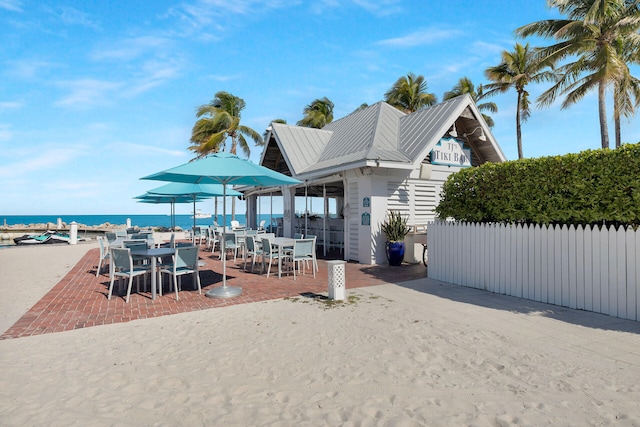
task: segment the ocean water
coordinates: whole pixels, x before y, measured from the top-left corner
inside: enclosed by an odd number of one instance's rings
[[[126,225],[127,219],[131,219],[131,225],[141,227],[171,227],[171,217],[168,215],[44,215],[24,216],[0,215],[0,223],[7,226],[23,224],[25,225],[34,224],[45,224],[50,222],[56,225],[59,217],[63,222],[68,224],[74,221],[79,224],[90,226],[97,226],[108,222],[115,225]],[[184,229],[190,229],[193,225],[193,219],[190,214],[175,215],[175,225]],[[196,225],[203,226],[212,225],[215,219],[213,214],[211,218],[200,218],[196,219]],[[246,216],[243,214],[236,214],[234,218],[242,224],[246,224]],[[266,220],[266,225],[270,224],[270,214],[260,214],[258,223],[262,220]],[[226,225],[230,225],[231,216],[229,213],[226,217]],[[218,224],[223,225],[222,215],[218,215]],[[282,217],[282,214],[276,215],[274,214],[273,218],[274,222],[276,217]]]

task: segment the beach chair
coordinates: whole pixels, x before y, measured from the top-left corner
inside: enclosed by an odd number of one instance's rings
[[[194,290],[196,287],[201,295],[201,286],[198,268],[198,246],[192,246],[190,247],[184,247],[176,248],[176,252],[173,256],[173,262],[170,264],[165,266],[159,270],[159,274],[160,278],[159,283],[159,287],[162,288],[162,274],[169,274],[174,278],[172,283],[175,290],[176,300],[179,300],[178,290],[181,290],[181,276],[192,273],[193,277]]]
[[[134,265],[129,248],[111,248],[110,251],[111,264],[110,273],[110,283],[108,293],[108,299],[111,299],[115,278],[118,277],[118,283],[123,278],[127,278],[128,280],[127,290],[125,302],[128,304],[133,280],[134,276],[137,278],[137,292],[139,292],[139,277],[143,275],[144,284],[146,287],[146,274],[150,272],[149,266]]]

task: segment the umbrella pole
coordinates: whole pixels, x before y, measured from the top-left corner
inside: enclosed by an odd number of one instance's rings
[[[212,298],[226,298],[238,296],[242,293],[242,288],[238,287],[226,286],[226,249],[225,245],[226,241],[226,220],[223,226],[223,232],[221,246],[221,253],[223,261],[223,285],[220,287],[214,288],[206,292],[205,295]],[[226,218],[226,188],[227,182],[223,182],[223,218]]]

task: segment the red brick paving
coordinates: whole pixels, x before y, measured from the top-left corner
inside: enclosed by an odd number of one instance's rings
[[[187,276],[183,277],[182,290],[179,294],[179,301],[175,301],[175,293],[166,291],[154,301],[148,292],[135,293],[135,282],[129,304],[125,303],[123,297],[114,294],[111,300],[107,300],[109,281],[108,273],[95,277],[99,252],[99,248],[88,251],[73,269],[20,319],[0,337],[6,339],[57,332],[94,326],[115,323],[240,304],[298,296],[308,293],[326,295],[328,288],[327,266],[325,260],[319,260],[319,271],[315,278],[309,273],[294,280],[292,274],[277,278],[277,265],[273,267],[276,271],[275,275],[258,274],[258,265],[254,274],[243,270],[244,264],[239,258],[235,264],[232,259],[227,260],[227,286],[239,286],[243,290],[241,296],[224,299],[205,297],[205,291],[222,285],[222,264],[217,255],[202,251],[200,257],[205,263],[200,272],[202,295],[191,289],[191,279]],[[422,264],[393,267],[386,265],[374,266],[347,262],[345,276],[346,290],[392,282],[396,283],[426,277],[426,270]]]

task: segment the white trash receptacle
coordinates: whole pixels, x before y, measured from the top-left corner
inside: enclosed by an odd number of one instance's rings
[[[345,281],[345,275],[346,261],[336,260],[326,262],[328,270],[328,298],[335,300],[344,300],[346,296]]]
[[[77,244],[77,236],[78,228],[77,224],[74,220],[70,225],[69,240],[69,244],[73,245]]]

